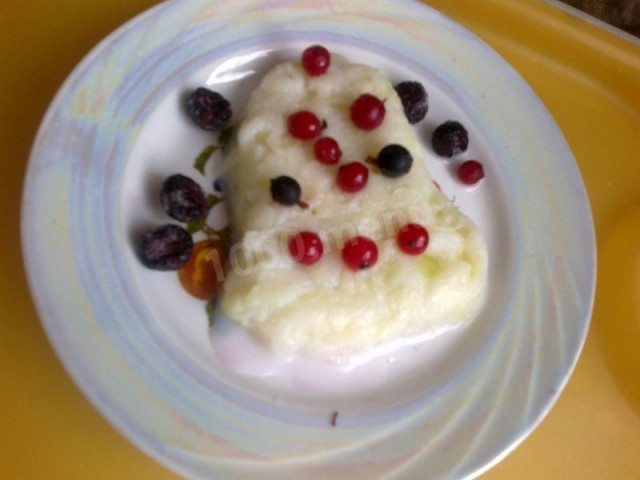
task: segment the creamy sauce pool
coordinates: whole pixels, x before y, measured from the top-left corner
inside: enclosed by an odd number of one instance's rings
[[[464,330],[464,326],[445,326],[440,330],[431,330],[418,335],[400,338],[352,356],[320,358],[297,354],[286,356],[280,356],[266,350],[251,333],[222,315],[215,319],[215,326],[210,333],[210,339],[217,359],[225,369],[236,374],[252,377],[267,384],[272,383],[280,388],[288,389],[310,395],[316,394],[327,395],[359,394],[380,388],[418,367],[428,364],[443,351],[449,347]]]

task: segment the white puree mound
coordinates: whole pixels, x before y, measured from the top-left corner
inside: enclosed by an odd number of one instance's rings
[[[297,61],[282,63],[271,70],[253,93],[224,168],[236,244],[231,252],[231,270],[225,281],[221,304],[224,313],[251,331],[269,349],[278,354],[348,355],[403,336],[444,330],[471,320],[484,286],[487,267],[486,247],[476,226],[435,187],[426,168],[422,150],[393,87],[380,71],[363,65],[351,64],[334,54],[328,74],[310,78]],[[313,142],[294,139],[287,131],[287,117],[298,110],[310,110],[329,124],[323,134],[337,139],[343,153],[341,163],[364,160],[388,144],[396,143],[408,148],[414,159],[411,172],[394,180],[370,169],[368,186],[356,194],[343,193],[334,182],[338,166],[322,165],[313,158]],[[354,127],[349,118],[350,103],[365,92],[386,100],[386,116],[382,125],[369,133]],[[361,234],[376,241],[379,261],[369,270],[354,272],[342,263],[341,248],[348,238]],[[289,254],[286,243],[291,234],[308,229],[323,238],[324,256],[312,266],[299,265]],[[396,243],[397,229],[409,222],[425,225],[430,235],[430,244],[424,253],[414,257],[401,252]],[[309,209],[276,204],[270,196],[270,180],[283,174],[297,179]]]

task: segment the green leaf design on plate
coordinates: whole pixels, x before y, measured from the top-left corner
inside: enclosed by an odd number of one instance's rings
[[[225,255],[229,255],[228,254],[230,250],[232,241],[231,232],[231,228],[232,227],[228,226],[216,232],[218,236],[222,245]]]
[[[209,209],[213,208],[214,206],[222,201],[222,199],[220,196],[213,194],[208,194],[206,198],[206,202]]]
[[[205,308],[208,319],[208,323],[209,327],[213,327],[214,323],[214,315],[217,305],[217,299],[215,298],[210,300],[206,303],[206,304]]]
[[[224,148],[227,146],[231,139],[234,133],[235,129],[234,127],[230,126],[229,126],[221,132],[218,138],[218,143],[219,147]]]
[[[188,222],[187,221],[186,227],[187,231],[191,234],[193,234],[197,232],[202,229],[205,225],[205,219],[200,219],[196,220],[192,220]]]
[[[193,167],[197,170],[204,176],[204,169],[208,161],[216,150],[221,147],[217,145],[211,145],[204,148],[195,160]]]

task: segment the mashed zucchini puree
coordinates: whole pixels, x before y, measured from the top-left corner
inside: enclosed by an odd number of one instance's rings
[[[477,227],[442,194],[430,178],[418,139],[409,123],[395,89],[380,71],[364,65],[354,64],[334,55],[328,65],[310,58],[278,64],[264,78],[250,98],[231,150],[224,161],[224,174],[235,242],[230,255],[231,267],[223,287],[221,306],[226,315],[254,333],[267,348],[280,355],[300,352],[316,355],[356,353],[399,337],[450,328],[471,320],[486,280],[487,252]]]

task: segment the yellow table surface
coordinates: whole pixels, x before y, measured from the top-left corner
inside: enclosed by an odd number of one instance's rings
[[[539,0],[425,0],[476,33],[506,58],[535,90],[555,118],[571,146],[584,179],[593,211],[599,253],[597,290],[591,330],[576,369],[560,399],[537,430],[508,457],[482,476],[482,480],[521,479],[640,479],[640,154],[640,46]],[[48,343],[30,298],[22,263],[19,234],[21,187],[31,144],[40,121],[55,92],[74,66],[96,43],[125,21],[158,2],[151,0],[105,0],[97,3],[78,0],[5,0],[0,3],[0,139],[0,253],[0,479],[172,479],[177,477],[135,448],[98,414],[69,379]]]

